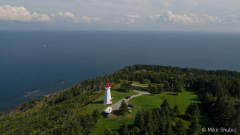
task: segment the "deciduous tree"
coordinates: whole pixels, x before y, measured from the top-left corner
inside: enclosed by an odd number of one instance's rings
[[[182,87],[181,83],[177,83],[176,87],[175,85],[175,90],[177,93],[178,96],[178,93],[182,93]]]

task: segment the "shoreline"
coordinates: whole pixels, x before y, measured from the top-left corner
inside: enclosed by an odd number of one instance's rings
[[[20,103],[17,107],[14,108],[9,110],[10,111],[1,111],[0,113],[8,112],[9,114],[10,115],[20,112],[19,110],[19,106],[22,106],[20,105],[24,103]],[[38,97],[41,98],[43,99],[48,97],[51,96],[55,95],[61,92],[63,92],[71,88],[67,88],[65,89],[64,89],[60,91],[54,93],[48,94],[44,95],[46,94],[44,94]],[[2,117],[3,116],[0,117],[1,119]],[[27,101],[28,102],[31,100]]]
[[[18,106],[9,110],[10,111],[0,111],[0,113],[7,112],[11,114],[9,115],[14,114],[16,113],[20,111],[18,111],[20,105],[24,103],[20,103],[19,105],[18,103]],[[71,88],[67,88],[65,89],[64,89],[60,91],[54,93],[48,94],[44,95],[46,94],[44,94],[38,97],[41,98],[43,99],[48,97],[51,96],[55,95],[66,90],[70,89]],[[31,100],[27,101],[28,102]]]
[[[54,95],[56,95],[56,94],[67,90],[71,88],[67,88],[65,89],[64,89],[60,91],[54,93],[48,94],[44,95],[46,94],[41,95],[44,97],[42,98],[47,97]]]

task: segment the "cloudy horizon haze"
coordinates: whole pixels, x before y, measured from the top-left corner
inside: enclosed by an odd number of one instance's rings
[[[29,1],[25,0],[18,1],[18,0],[5,1],[1,0],[0,9],[0,30],[72,30],[121,31],[197,31],[220,32],[239,32],[240,28],[240,1],[236,0],[227,1],[225,0],[214,0],[210,1],[204,0],[145,0],[69,0],[40,0],[42,1],[33,0]]]

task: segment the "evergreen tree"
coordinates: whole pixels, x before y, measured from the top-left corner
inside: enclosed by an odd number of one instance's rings
[[[140,129],[138,127],[134,126],[134,127],[131,131],[131,135],[140,135]]]
[[[102,135],[112,135],[111,130],[106,127],[105,126],[104,133],[103,131]]]
[[[235,135],[239,135],[240,133],[240,106],[237,111],[237,112],[233,118],[232,124],[231,128],[232,126],[235,130],[236,128],[236,132]]]
[[[157,117],[155,113],[155,110],[151,110],[152,119],[155,120],[153,119],[157,119]]]
[[[186,135],[186,129],[183,122],[179,119],[179,122],[178,120],[175,126],[175,134],[178,135]]]
[[[159,119],[157,118],[156,118],[153,120],[154,124],[152,126],[153,129],[155,134],[159,134],[158,133],[159,130],[160,132],[158,123]]]
[[[199,118],[200,114],[200,111],[197,104],[195,102],[193,105],[194,113],[192,114],[193,116],[191,117],[194,117]]]
[[[125,101],[123,99],[122,101],[119,109],[120,113],[120,114],[125,115],[126,112],[128,112],[128,107]]]
[[[161,116],[158,122],[158,124],[160,132],[165,132],[166,129],[167,119],[164,111],[161,111],[160,117]]]
[[[161,107],[162,111],[164,111],[167,119],[172,119],[170,118],[174,115],[172,109],[171,109],[169,104],[167,100],[165,99],[162,104]]]
[[[220,97],[218,98],[222,97],[226,96],[226,95],[222,86],[220,85],[222,84],[217,84],[215,91],[214,89],[215,96]]]
[[[196,117],[199,118],[200,114],[199,108],[198,107],[196,103],[191,103],[187,108],[185,112],[186,116],[187,115],[192,119]]]
[[[222,126],[226,125],[225,124],[225,119],[224,121],[225,117],[225,110],[222,108],[225,108],[226,103],[227,101],[226,102],[227,98],[225,97],[221,97],[223,98],[217,98],[217,99],[214,106],[215,110],[215,114],[213,115],[219,119],[217,119],[219,124]]]
[[[151,124],[149,122],[146,127],[146,131],[148,135],[154,135],[154,132]]]
[[[115,130],[113,135],[118,135],[120,134],[116,131],[118,130]]]
[[[86,121],[84,123],[85,126],[83,127],[85,127],[83,131],[84,134],[88,134],[92,132],[91,131],[94,129],[95,123],[90,114],[85,115],[87,116],[83,116],[87,118],[85,119]]]
[[[190,116],[192,114],[193,110],[193,103],[191,103],[187,108],[185,112],[186,115]]]
[[[122,135],[129,135],[129,131],[125,123],[123,123],[121,130]]]
[[[214,105],[215,99],[211,93],[210,91],[210,93],[208,92],[203,96],[202,101],[203,105],[206,110],[209,114],[213,114],[214,110]]]
[[[152,112],[152,120],[153,118],[152,127],[154,131],[157,131],[158,129],[158,121],[157,123],[158,119],[158,118],[155,113],[155,110],[150,111]],[[150,122],[150,124],[151,124],[151,123]]]
[[[142,129],[144,125],[144,119],[143,121],[144,114],[143,113],[145,112],[141,111],[137,111],[136,116],[135,114],[134,126],[139,127],[137,128]]]
[[[149,122],[152,126],[154,123],[153,124],[152,114],[150,110],[147,110],[144,115],[144,126],[146,127]]]
[[[158,109],[154,109],[153,113],[154,112],[157,120],[158,119],[160,118],[160,113]]]
[[[187,131],[187,135],[191,135],[198,134],[202,131],[200,131],[200,126],[196,117],[192,120],[192,121],[190,125],[189,124],[189,129]]]
[[[173,111],[175,115],[179,115],[180,113],[180,112],[177,105],[175,105]]]
[[[151,93],[152,93],[151,90],[152,92],[152,87],[149,83],[148,88],[148,92]]]
[[[92,114],[92,117],[95,122],[97,122],[97,118],[98,120],[101,116],[101,113],[96,109],[95,108]]]
[[[88,126],[84,123],[87,123],[87,119],[86,116],[82,115],[80,115],[79,118],[79,122],[80,126],[82,129],[83,130],[88,127],[85,126]]]
[[[166,109],[171,110],[170,106],[166,98],[161,105],[161,107],[163,110]]]
[[[166,135],[173,135],[172,126],[171,122],[169,120],[166,125],[166,130],[165,131]]]
[[[233,101],[229,100],[231,101],[226,102],[224,106],[224,109],[220,112],[223,114],[219,115],[223,117],[219,120],[222,120],[220,121],[223,126],[228,127],[231,125],[232,119],[235,115],[236,113],[236,112]]]
[[[157,88],[156,87],[152,87],[151,90],[151,94],[155,95],[157,92]]]

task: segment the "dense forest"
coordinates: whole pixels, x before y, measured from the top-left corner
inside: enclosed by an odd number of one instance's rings
[[[88,104],[104,94],[104,87],[106,82],[109,82],[114,88],[114,85],[123,82],[120,80],[137,81],[144,83],[161,84],[164,89],[169,89],[172,83],[173,85],[174,83],[175,91],[181,93],[181,87],[192,87],[197,93],[202,102],[204,108],[207,113],[214,121],[218,127],[230,128],[229,127],[236,129],[237,132],[233,132],[230,134],[240,134],[240,73],[235,71],[219,70],[214,70],[208,71],[201,69],[185,68],[154,65],[135,65],[133,66],[128,66],[123,69],[103,77],[97,77],[91,80],[88,79],[77,84],[71,88],[63,91],[27,102],[20,105],[15,109],[9,112],[4,112],[0,113],[0,134],[25,134],[89,134],[95,127],[100,112],[95,111],[91,114],[86,114],[86,109]],[[186,110],[186,114],[193,119],[192,120],[191,127],[187,130],[182,127],[181,121],[176,121],[175,118],[177,114],[174,108],[170,108],[166,101],[161,105],[164,110],[165,111],[149,110],[138,112],[135,118],[135,121],[145,121],[139,125],[140,122],[135,122],[133,129],[127,129],[125,124],[122,126],[123,130],[114,134],[176,134],[183,130],[185,134],[198,134],[200,129],[200,125],[197,125],[198,117],[197,119],[198,113],[193,111]],[[163,92],[163,88],[160,87],[156,88],[148,88],[154,93],[159,93]],[[197,110],[195,105],[193,104],[188,108],[196,108],[192,110]],[[148,119],[146,113],[151,114]],[[107,126],[105,130],[107,134],[108,132]],[[165,126],[160,126],[161,124],[165,124]],[[126,129],[126,133],[122,132]],[[192,111],[194,115],[191,115]]]

